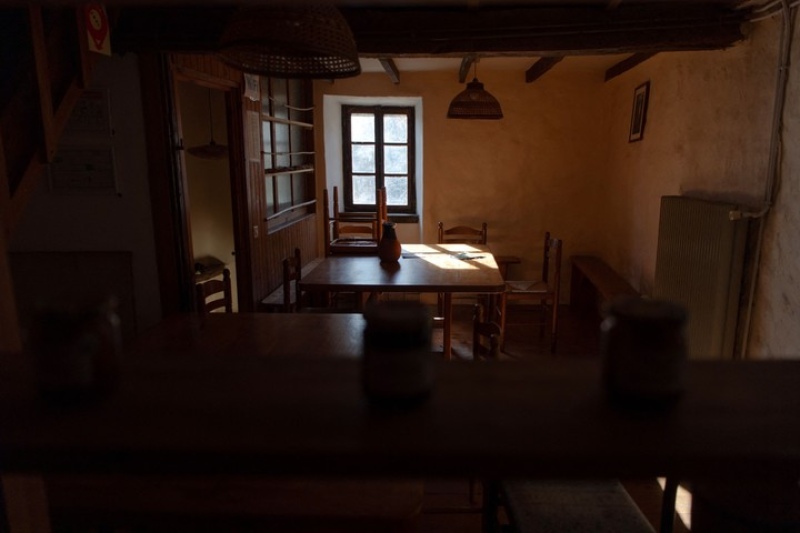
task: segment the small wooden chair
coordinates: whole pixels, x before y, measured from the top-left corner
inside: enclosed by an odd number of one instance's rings
[[[482,223],[481,229],[465,226],[457,226],[445,229],[443,222],[438,222],[438,244],[451,243],[457,243],[486,244],[488,239],[487,232],[487,222]]]
[[[299,285],[302,275],[302,267],[301,252],[299,248],[295,248],[293,255],[284,258],[282,262],[283,282],[283,306],[282,311],[288,313],[298,311],[301,307],[301,294]]]
[[[334,186],[333,191],[333,210],[332,215],[327,188],[323,193],[323,211],[325,239],[325,255],[340,254],[377,254],[377,244],[382,236],[383,222],[388,219],[385,188],[376,189],[376,213],[352,213],[340,212],[338,198],[338,187]]]
[[[306,313],[323,312],[327,313],[342,312],[352,312],[357,305],[346,307],[340,306],[341,297],[339,293],[331,295],[327,294],[318,298],[316,293],[302,293],[299,284],[302,278],[302,265],[301,252],[299,248],[295,248],[294,253],[282,261],[283,277],[283,301],[282,312],[301,312]],[[362,294],[355,294],[354,298],[360,298]]]
[[[440,221],[438,224],[438,234],[437,243],[440,244],[487,244],[488,232],[487,222],[483,222],[480,229],[461,225],[448,228],[444,228],[444,224]],[[439,292],[437,306],[439,316],[443,316],[443,294]],[[471,298],[474,302],[474,295],[470,295]],[[457,297],[454,293],[453,298]]]
[[[501,351],[505,349],[506,328],[509,324],[507,317],[508,300],[521,300],[529,302],[539,303],[544,314],[544,318],[540,324],[542,333],[546,324],[549,320],[551,332],[550,352],[555,354],[557,343],[558,308],[560,293],[560,283],[562,256],[562,241],[557,238],[551,238],[550,232],[545,232],[542,271],[541,278],[537,280],[524,280],[506,281],[506,289],[501,298],[500,311],[500,325],[503,332],[503,339],[501,343]]]
[[[473,360],[477,361],[483,359],[488,359],[497,360],[499,355],[502,332],[500,325],[495,322],[488,319],[485,315],[485,309],[483,305],[478,303],[474,305],[473,320]]]
[[[224,308],[224,312],[232,313],[232,293],[230,275],[230,270],[226,268],[222,270],[223,280],[213,279],[195,285],[198,313],[204,317],[213,311]],[[210,297],[220,295],[221,297],[209,300]]]

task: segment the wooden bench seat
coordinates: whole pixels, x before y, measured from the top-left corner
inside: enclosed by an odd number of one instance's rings
[[[520,533],[551,532],[601,532],[652,533],[656,531],[618,480],[552,480],[518,480],[504,482],[502,489],[507,511],[516,531]]]
[[[599,257],[586,255],[579,255],[570,257],[572,266],[571,283],[570,308],[579,312],[588,312],[593,309],[598,312],[604,303],[621,296],[639,296],[638,292],[619,274]]]
[[[283,284],[281,284],[271,293],[260,302],[259,307],[259,311],[274,312],[279,312],[283,309],[284,299]],[[321,258],[316,258],[302,267],[302,277],[304,277],[321,263],[323,259]]]

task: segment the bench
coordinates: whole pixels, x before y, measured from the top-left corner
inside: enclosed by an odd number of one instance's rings
[[[502,483],[502,491],[507,513],[515,531],[522,533],[548,531],[589,532],[596,533],[606,532],[655,533],[655,530],[619,481],[611,480],[511,480]],[[666,499],[664,503],[674,507],[674,503]]]
[[[284,293],[283,284],[281,284],[272,292],[259,303],[259,311],[274,312],[281,312],[284,304]],[[302,267],[301,273],[301,277],[304,277],[321,263],[323,259],[321,258],[316,258]]]
[[[593,309],[598,312],[604,303],[621,296],[639,296],[638,292],[621,276],[599,257],[587,255],[580,255],[569,258],[572,265],[571,282],[570,309],[585,313]]]

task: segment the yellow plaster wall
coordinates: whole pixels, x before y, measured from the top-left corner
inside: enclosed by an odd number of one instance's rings
[[[776,187],[777,198],[766,220],[762,252],[750,340],[750,356],[756,358],[800,358],[800,264],[800,209],[797,204],[800,194],[800,103],[800,42],[795,42],[792,47],[785,110],[783,118],[784,129],[781,171],[779,182]],[[800,34],[799,24],[795,24],[794,35]]]
[[[748,42],[725,51],[703,52],[663,53],[608,83],[603,95],[606,149],[602,166],[606,170],[607,190],[606,236],[603,246],[605,258],[645,294],[651,293],[654,276],[660,201],[662,195],[688,194],[760,205],[767,167],[777,42],[772,31],[774,24],[768,22],[756,28]],[[651,84],[648,113],[643,139],[632,143],[628,142],[633,93],[638,85],[649,80]]]
[[[781,19],[775,18],[754,24],[747,42],[725,51],[661,54],[610,83],[604,95],[607,129],[603,135],[608,139],[624,139],[627,135],[633,87],[646,80],[651,80],[650,108],[643,141],[635,143],[608,141],[605,164],[608,185],[607,236],[602,245],[609,261],[646,295],[651,291],[654,276],[660,195],[689,194],[744,203],[757,211],[763,206],[768,170]],[[788,91],[783,120],[781,176],[775,203],[765,219],[765,229],[745,358],[800,358],[800,283],[800,212],[794,204],[800,195],[800,79],[800,67],[790,62]],[[800,45],[794,44],[791,58],[799,57]],[[747,323],[745,311],[740,317],[740,329]],[[747,284],[742,289],[748,294],[750,289]]]

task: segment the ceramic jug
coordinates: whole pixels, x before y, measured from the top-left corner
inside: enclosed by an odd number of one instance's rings
[[[383,223],[383,232],[382,237],[378,245],[378,256],[382,262],[397,262],[401,255],[401,244],[397,238],[395,229],[396,227],[396,223],[387,221]]]

